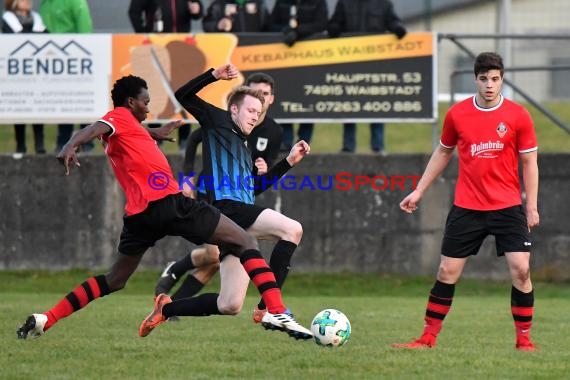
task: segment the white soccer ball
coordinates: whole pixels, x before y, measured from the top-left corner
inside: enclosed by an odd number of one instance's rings
[[[311,323],[311,330],[314,335],[316,343],[321,346],[334,347],[338,347],[344,345],[349,340],[351,333],[351,324],[345,314],[335,309],[325,309],[316,314]]]

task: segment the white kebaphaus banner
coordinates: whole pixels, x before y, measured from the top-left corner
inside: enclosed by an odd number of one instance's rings
[[[110,82],[112,66],[111,52],[112,48],[111,40],[112,36],[108,34],[95,35],[91,34],[16,34],[14,35],[2,35],[2,42],[0,46],[0,122],[4,124],[37,122],[42,123],[78,122],[89,123],[96,121],[110,109]]]

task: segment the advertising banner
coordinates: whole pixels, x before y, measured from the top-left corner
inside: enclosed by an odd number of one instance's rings
[[[276,81],[276,94],[272,114],[275,119],[301,122],[310,121],[384,121],[388,122],[407,121],[432,121],[436,119],[435,88],[434,39],[432,33],[409,33],[402,41],[390,34],[315,40],[296,43],[293,48],[286,47],[283,43],[255,44],[255,37],[240,37],[240,43],[232,56],[232,62],[246,74],[256,71],[262,71],[271,75]]]
[[[239,42],[235,35],[227,33],[219,34],[203,34],[192,35],[175,34],[125,35],[113,35],[113,70],[112,75],[113,81],[125,75],[131,74],[144,78],[148,85],[151,98],[149,120],[166,120],[174,118],[184,118],[194,120],[191,115],[187,115],[174,97],[174,92],[189,80],[212,67],[216,68],[231,61],[231,54]],[[225,98],[233,87],[243,83],[244,78],[241,74],[236,80],[219,82],[206,87],[199,95],[208,101],[222,108],[226,107]]]
[[[99,35],[75,34],[56,35],[48,34],[14,34],[1,36],[0,51],[0,122],[5,123],[17,123],[38,122],[42,123],[61,122],[92,122],[109,110],[109,100],[111,65],[111,36],[103,34]]]
[[[174,97],[175,91],[190,79],[211,67],[217,67],[228,62],[234,63],[242,73],[237,80],[219,82],[206,87],[199,95],[208,101],[222,108],[226,108],[225,99],[233,87],[242,84],[246,77],[253,72],[266,72],[275,78],[275,102],[270,111],[271,116],[282,122],[346,122],[351,121],[432,122],[437,116],[434,35],[430,33],[409,33],[401,41],[392,35],[375,35],[301,41],[290,47],[283,44],[279,34],[245,34],[237,36],[229,33],[201,33],[196,35],[182,34],[97,34],[57,35],[53,34],[1,35],[0,51],[0,122],[7,124],[36,122],[47,123],[95,121],[111,108],[110,89],[116,79],[129,74],[140,76],[147,81],[151,96],[149,121],[164,121],[176,118],[194,119],[183,110]]]

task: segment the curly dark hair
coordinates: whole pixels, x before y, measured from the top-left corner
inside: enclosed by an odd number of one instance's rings
[[[478,55],[475,60],[474,67],[474,73],[476,77],[481,73],[485,73],[491,70],[499,70],[502,78],[504,71],[504,67],[502,58],[499,54],[492,52],[483,52]]]
[[[111,95],[114,107],[124,106],[127,102],[129,97],[136,98],[140,93],[143,88],[148,90],[148,86],[145,80],[139,77],[131,75],[129,75],[121,78],[116,81],[111,92]]]

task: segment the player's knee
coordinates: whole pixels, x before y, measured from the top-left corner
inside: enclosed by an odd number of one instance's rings
[[[455,268],[444,264],[440,264],[437,277],[439,281],[452,284],[456,282],[460,274],[460,272]]]
[[[291,240],[297,244],[301,241],[303,234],[303,228],[301,224],[297,221],[293,221],[292,228],[293,240]]]
[[[522,264],[520,265],[516,265],[513,269],[513,273],[515,277],[515,279],[521,282],[525,282],[529,280],[530,278],[530,269],[529,265]]]
[[[226,315],[236,315],[240,313],[242,309],[243,305],[243,303],[238,300],[232,300],[228,301],[223,301],[218,304],[218,308],[221,314]]]
[[[296,244],[299,244],[302,238],[303,234],[303,229],[302,224],[295,220],[290,220],[285,227],[284,233],[280,238],[284,240],[290,241]]]
[[[220,252],[218,247],[216,246],[208,246],[206,249],[206,258],[208,265],[217,265],[219,268],[219,262]]]

